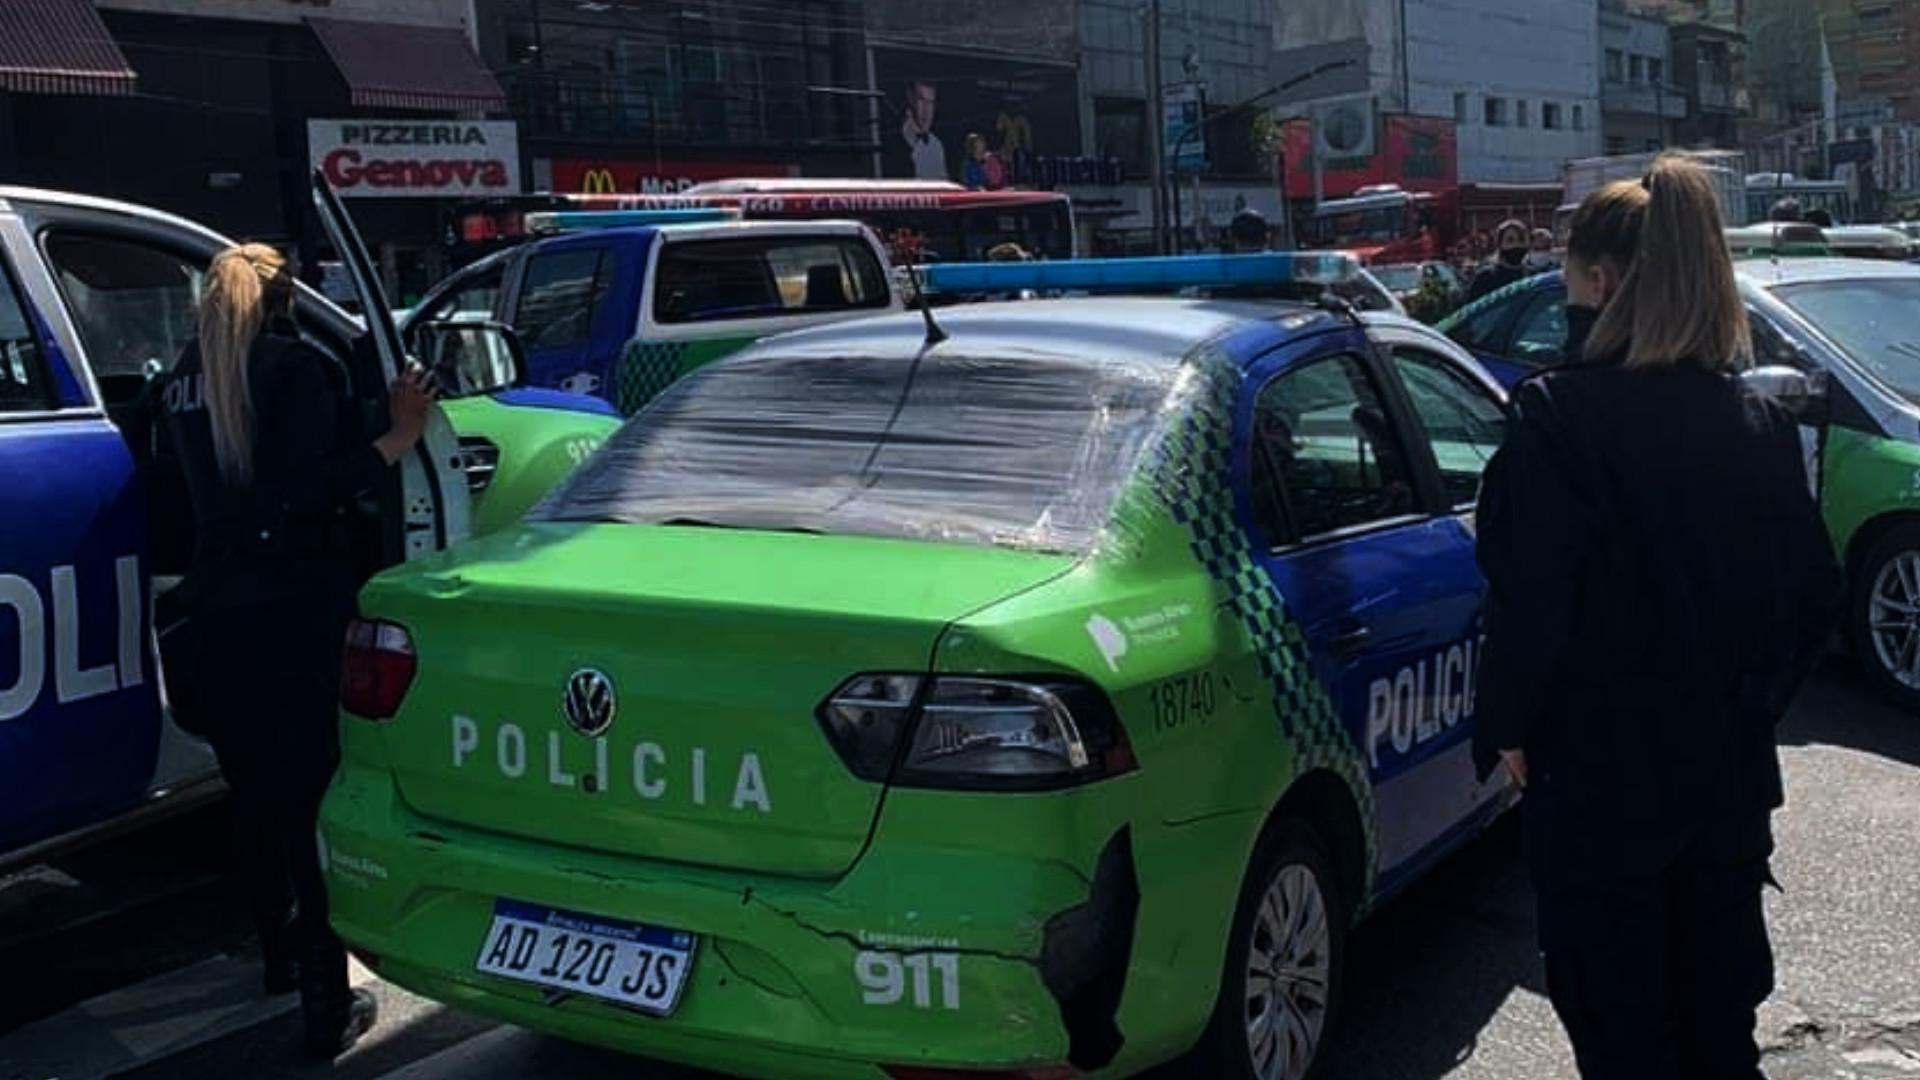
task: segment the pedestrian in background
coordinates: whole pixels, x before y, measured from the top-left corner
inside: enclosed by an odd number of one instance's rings
[[[1805,219],[1804,209],[1799,200],[1789,196],[1778,200],[1770,207],[1769,221],[1773,223],[1798,223]]]
[[[1826,209],[1817,207],[1805,212],[1804,219],[1806,223],[1814,225],[1823,229],[1834,227],[1835,223],[1831,215]]]
[[[1251,207],[1243,207],[1235,213],[1229,224],[1229,239],[1233,253],[1256,253],[1268,250],[1270,246],[1270,232],[1267,220],[1263,214]]]
[[[320,801],[338,763],[337,717],[342,647],[359,582],[348,523],[352,500],[369,491],[424,432],[431,396],[420,376],[411,373],[390,388],[390,429],[375,440],[359,439],[345,374],[332,359],[302,341],[292,321],[293,281],[284,259],[270,246],[252,244],[225,250],[211,264],[200,305],[198,341],[187,347],[162,398],[169,441],[184,470],[194,510],[195,552],[183,587],[194,645],[192,699],[231,791],[241,863],[262,945],[268,992],[301,991],[307,1051],[332,1059],[372,1025],[374,999],[349,988],[345,948],[331,930],[315,829]]]
[[[1544,228],[1535,228],[1531,235],[1531,247],[1525,261],[1525,266],[1531,275],[1556,269],[1559,265],[1559,260],[1555,254],[1555,239],[1552,231]]]
[[[1549,993],[1586,1080],[1760,1080],[1754,1012],[1774,983],[1761,891],[1770,878],[1771,811],[1784,802],[1774,726],[1821,654],[1837,612],[1842,578],[1805,473],[1797,423],[1784,407],[1749,390],[1736,375],[1752,362],[1748,328],[1708,175],[1682,158],[1660,158],[1645,182],[1614,184],[1588,197],[1574,217],[1567,256],[1571,363],[1520,384],[1505,442],[1486,470],[1475,524],[1488,594],[1474,749],[1483,776],[1502,762],[1524,788],[1525,826]]]
[[[1470,303],[1529,276],[1525,263],[1528,255],[1531,237],[1528,227],[1521,221],[1511,219],[1502,223],[1495,231],[1496,255],[1494,263],[1475,275],[1466,300]]]

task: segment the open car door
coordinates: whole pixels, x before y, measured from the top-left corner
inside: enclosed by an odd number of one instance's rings
[[[402,488],[399,547],[400,558],[409,560],[444,548],[467,537],[471,531],[469,493],[460,469],[461,452],[454,430],[438,407],[432,410],[426,432],[415,451],[400,461]],[[357,394],[371,396],[377,390],[379,408],[385,408],[387,386],[411,363],[369,254],[343,204],[321,173],[315,171],[312,177],[314,205],[351,282],[367,328],[367,346],[375,354],[381,375],[377,388],[355,388]]]

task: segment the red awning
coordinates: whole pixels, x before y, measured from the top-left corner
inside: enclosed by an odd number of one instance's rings
[[[477,115],[507,110],[502,88],[473,51],[464,33],[458,29],[416,27],[325,18],[307,19],[347,83],[355,106]]]
[[[0,90],[22,93],[123,96],[133,94],[136,76],[89,0],[0,0]]]

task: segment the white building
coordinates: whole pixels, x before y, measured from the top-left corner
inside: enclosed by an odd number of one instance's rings
[[[1600,153],[1599,0],[1325,0],[1319,4],[1279,4],[1275,30],[1278,48],[1302,47],[1363,35],[1372,49],[1373,92],[1382,111],[1453,117],[1458,124],[1459,178],[1463,181],[1555,181],[1565,160]]]

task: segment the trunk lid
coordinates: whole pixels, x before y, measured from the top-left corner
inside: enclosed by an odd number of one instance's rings
[[[375,580],[363,597],[363,612],[407,626],[418,655],[418,674],[396,718],[380,728],[400,791],[410,805],[431,818],[553,843],[694,864],[805,876],[832,876],[852,865],[869,833],[883,785],[857,779],[841,760],[815,716],[816,707],[849,676],[866,671],[925,671],[942,630],[957,618],[1064,573],[1072,558],[985,547],[697,527],[554,523],[524,525]],[[595,705],[610,683],[611,710]]]

